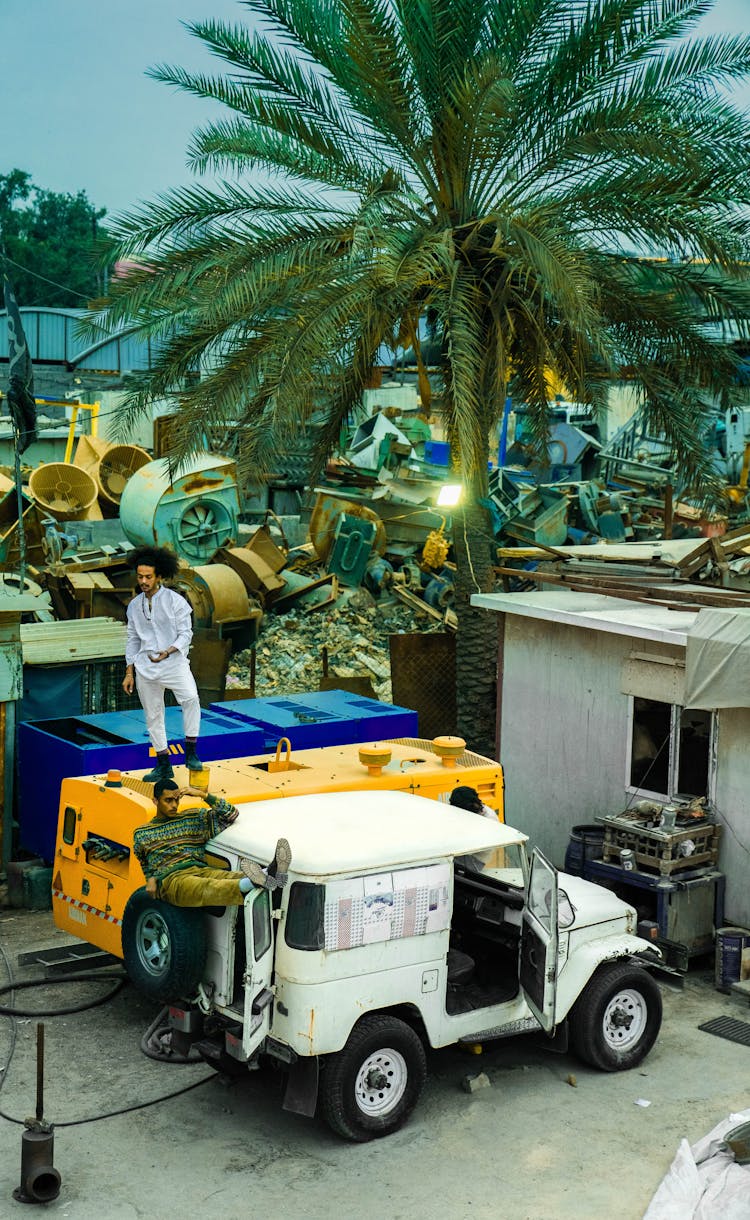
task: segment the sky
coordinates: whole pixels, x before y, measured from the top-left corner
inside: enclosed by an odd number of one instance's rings
[[[221,66],[180,22],[213,17],[231,22],[247,20],[247,11],[238,0],[0,0],[0,175],[17,168],[29,171],[36,186],[66,194],[85,190],[92,204],[115,214],[172,187],[194,180],[186,167],[186,151],[193,129],[223,113],[220,108],[147,78],[147,68],[162,62],[210,72]],[[703,24],[705,32],[744,34],[750,26],[750,0],[718,0]],[[750,108],[750,83],[737,96]]]

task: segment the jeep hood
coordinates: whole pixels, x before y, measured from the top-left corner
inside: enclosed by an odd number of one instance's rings
[[[575,911],[575,921],[572,927],[583,927],[618,919],[624,919],[634,909],[610,891],[596,884],[563,872],[558,872],[559,889],[566,893]]]

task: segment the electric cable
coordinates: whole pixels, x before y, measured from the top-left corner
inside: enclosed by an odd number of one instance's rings
[[[635,800],[643,790],[643,787],[664,748],[670,741],[671,733],[668,733],[657,750],[643,776],[641,777],[638,785],[634,790],[627,804],[624,812],[628,811]]]
[[[12,266],[35,278],[79,297],[84,300],[88,301],[90,296],[80,292],[33,271],[12,259],[6,253],[5,261]]]

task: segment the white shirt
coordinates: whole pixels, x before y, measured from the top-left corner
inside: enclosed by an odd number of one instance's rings
[[[149,601],[144,593],[137,595],[127,606],[126,664],[133,664],[138,672],[144,677],[166,683],[184,669],[192,637],[191,608],[186,599],[172,589],[160,585]],[[170,648],[178,650],[156,664],[149,657],[166,651]]]
[[[457,861],[465,865],[466,867],[475,871],[482,871],[485,865],[490,861],[494,854],[494,849],[484,850],[469,855],[457,857]],[[481,811],[477,811],[479,815],[497,821],[498,816],[496,811],[484,804],[483,803]]]

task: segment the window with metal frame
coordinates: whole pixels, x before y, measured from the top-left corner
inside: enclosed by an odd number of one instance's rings
[[[627,786],[630,790],[657,797],[672,799],[679,796],[708,798],[712,775],[713,741],[715,730],[714,715],[709,711],[683,708],[675,705],[636,696],[631,699],[631,716],[627,765]]]

